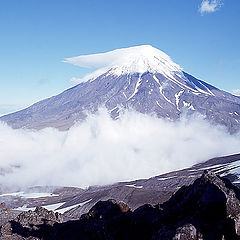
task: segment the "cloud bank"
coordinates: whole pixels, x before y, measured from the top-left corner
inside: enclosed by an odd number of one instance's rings
[[[206,13],[211,13],[215,12],[221,8],[223,4],[224,3],[220,0],[203,0],[199,9],[199,13],[200,11],[201,15],[204,15]]]
[[[65,133],[50,128],[39,131],[22,130],[14,130],[1,122],[0,127],[0,170],[6,174],[0,176],[0,182],[5,185],[22,187],[38,185],[73,186],[85,187],[91,185],[99,185],[142,178],[146,178],[166,172],[190,166],[213,157],[227,154],[238,153],[240,144],[240,135],[229,135],[223,128],[211,125],[207,122],[196,116],[192,120],[182,119],[177,122],[172,122],[130,111],[125,113],[117,120],[113,120],[104,108],[96,115],[89,115],[86,121],[77,124]]]

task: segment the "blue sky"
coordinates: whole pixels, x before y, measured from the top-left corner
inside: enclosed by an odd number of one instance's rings
[[[0,7],[0,51],[1,55],[0,62],[0,115],[29,105],[37,101],[56,94],[73,85],[69,80],[74,77],[81,77],[91,70],[81,68],[62,62],[63,58],[86,54],[103,52],[119,48],[145,44],[150,44],[164,51],[187,72],[205,81],[229,92],[235,89],[240,89],[240,83],[239,79],[240,73],[240,30],[239,26],[240,20],[240,0],[224,0],[222,5],[202,13],[199,10],[203,0],[84,0],[2,0]],[[220,2],[218,0],[208,1],[209,5]]]

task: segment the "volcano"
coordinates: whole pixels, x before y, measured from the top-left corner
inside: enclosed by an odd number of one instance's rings
[[[161,51],[149,45],[143,45],[134,47],[119,49],[105,53],[81,56],[65,59],[65,62],[84,67],[100,67],[97,71],[85,77],[81,83],[57,95],[36,103],[29,107],[20,111],[1,117],[0,120],[5,122],[14,128],[18,128],[41,129],[47,127],[53,127],[62,130],[67,130],[77,122],[86,118],[87,114],[92,113],[96,113],[100,107],[105,107],[114,119],[118,119],[122,110],[128,109],[170,120],[177,120],[184,114],[199,114],[214,124],[224,125],[232,134],[240,129],[240,97],[231,94],[221,90],[203,81],[198,79],[187,73],[177,64],[172,61],[170,57]]]

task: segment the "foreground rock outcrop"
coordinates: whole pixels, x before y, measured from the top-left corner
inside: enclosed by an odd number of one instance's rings
[[[240,190],[227,179],[221,178],[210,172],[204,172],[205,173],[191,185],[180,188],[167,202],[153,206],[146,204],[133,211],[125,204],[114,200],[100,201],[86,214],[82,215],[79,220],[65,222],[61,222],[61,215],[39,208],[32,212],[32,211],[20,214],[16,219],[4,225],[1,230],[2,235],[2,239],[29,239],[60,240],[94,239],[129,240],[139,239],[172,240],[236,240],[240,239]]]
[[[45,235],[45,228],[52,227],[57,223],[61,223],[62,222],[62,218],[61,214],[57,213],[52,212],[54,211],[49,211],[41,207],[37,207],[34,212],[30,210],[30,211],[19,213],[16,218],[6,223],[1,226],[1,239],[41,239],[42,236]],[[9,213],[11,211],[7,210],[5,210]]]

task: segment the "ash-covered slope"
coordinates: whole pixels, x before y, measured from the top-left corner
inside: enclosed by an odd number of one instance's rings
[[[77,121],[85,118],[87,112],[95,113],[100,106],[105,106],[114,119],[118,118],[119,112],[123,109],[133,109],[142,113],[151,114],[155,114],[160,118],[164,118],[174,120],[178,119],[182,113],[191,113],[198,112],[213,122],[227,126],[230,132],[234,132],[238,130],[240,126],[240,97],[232,95],[193,77],[185,72],[164,53],[151,46],[146,45],[142,46],[116,50],[108,53],[83,56],[67,59],[67,62],[82,66],[92,61],[104,67],[92,74],[89,80],[69,89],[58,95],[39,102],[21,111],[1,117],[0,120],[6,122],[14,128],[19,128],[23,127],[36,129],[40,129],[46,127],[54,127],[64,130],[68,129]]]

